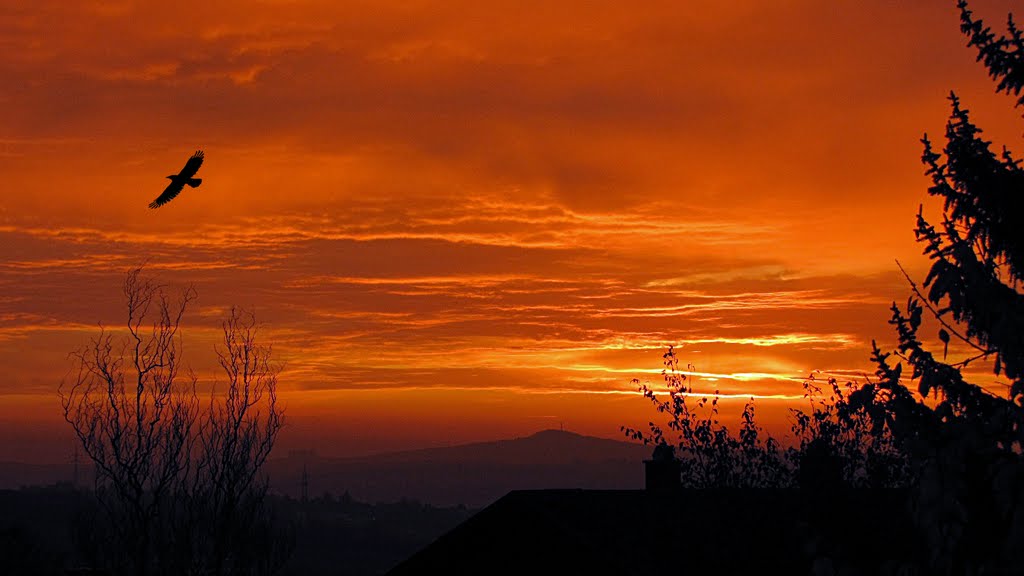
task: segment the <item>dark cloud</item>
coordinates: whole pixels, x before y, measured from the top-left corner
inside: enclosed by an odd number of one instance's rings
[[[302,415],[366,405],[360,394],[387,394],[413,423],[431,420],[416,407],[436,404],[489,430],[473,409],[508,423],[528,412],[561,413],[598,431],[617,431],[621,397],[636,374],[657,378],[662,347],[678,343],[710,387],[767,397],[799,390],[799,375],[818,367],[853,375],[866,364],[868,342],[886,335],[887,302],[907,294],[893,258],[917,273],[923,265],[909,228],[927,187],[919,162],[921,133],[941,133],[948,110],[944,95],[955,87],[996,142],[1019,143],[1019,119],[964,46],[954,6],[876,1],[648,2],[642,10],[620,2],[445,3],[297,2],[103,3],[38,2],[0,5],[0,107],[0,166],[8,191],[0,197],[0,362],[7,376],[0,395],[42,398],[59,379],[66,352],[82,343],[97,322],[117,324],[123,271],[143,263],[171,286],[195,285],[200,294],[191,322],[197,366],[208,377],[213,363],[201,353],[215,338],[216,321],[231,304],[255,305],[287,366],[289,395]],[[145,208],[196,147],[207,151],[203,185],[155,212]],[[1009,0],[978,1],[977,10],[995,26],[1013,6]]]

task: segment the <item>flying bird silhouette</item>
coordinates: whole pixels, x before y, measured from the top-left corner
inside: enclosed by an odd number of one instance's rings
[[[166,176],[171,182],[162,193],[162,194],[149,204],[149,208],[154,209],[159,207],[165,204],[177,196],[183,189],[186,184],[193,188],[197,187],[201,184],[202,179],[193,177],[197,172],[204,160],[204,154],[200,149],[192,155],[178,174]]]

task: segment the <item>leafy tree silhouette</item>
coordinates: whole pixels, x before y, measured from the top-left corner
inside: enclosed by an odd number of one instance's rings
[[[793,484],[793,469],[776,440],[767,435],[755,422],[753,403],[747,403],[744,408],[739,436],[733,435],[719,419],[717,391],[710,395],[699,395],[694,391],[690,365],[685,372],[679,368],[679,359],[672,346],[663,356],[664,368],[662,374],[668,398],[659,397],[651,386],[633,381],[658,412],[667,416],[668,422],[664,427],[653,421],[649,422],[647,431],[622,426],[627,437],[657,446],[656,450],[670,446],[680,455],[681,485],[691,488],[739,487],[784,487]]]
[[[632,439],[657,446],[671,446],[681,458],[681,485],[688,488],[785,488],[802,487],[823,490],[842,488],[888,488],[905,486],[909,479],[907,458],[887,425],[875,425],[870,414],[852,405],[849,399],[861,388],[851,382],[843,387],[832,377],[822,385],[811,375],[803,382],[808,409],[792,409],[792,433],[796,445],[785,448],[756,422],[753,401],[744,404],[737,433],[733,434],[719,419],[718,393],[700,394],[695,391],[692,380],[693,365],[682,371],[673,346],[663,356],[664,365],[663,376],[667,397],[659,396],[652,386],[633,381],[658,412],[668,417],[665,425],[650,421],[646,431],[623,426],[622,430]]]

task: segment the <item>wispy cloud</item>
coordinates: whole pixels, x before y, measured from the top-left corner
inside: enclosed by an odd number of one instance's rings
[[[236,304],[254,307],[286,368],[282,380],[297,419],[321,414],[334,430],[387,412],[367,399],[376,394],[401,409],[408,430],[444,419],[483,429],[489,420],[535,426],[528,414],[549,414],[604,434],[648,407],[632,401],[634,377],[658,382],[664,349],[673,344],[703,393],[717,388],[735,400],[752,396],[781,405],[802,394],[801,378],[817,368],[848,377],[867,371],[868,342],[889,335],[887,304],[907,294],[893,258],[916,270],[924,266],[909,227],[927,186],[919,161],[921,132],[941,130],[947,111],[944,95],[954,86],[986,120],[989,138],[1014,141],[1019,119],[996,97],[959,35],[955,12],[924,3],[850,2],[650,2],[641,11],[620,2],[530,2],[514,8],[491,3],[283,2],[96,3],[40,0],[0,5],[0,107],[9,112],[0,128],[0,168],[9,192],[0,198],[0,394],[49,395],[63,374],[65,357],[100,322],[115,329],[124,318],[119,292],[124,270],[143,265],[171,289],[193,284],[200,295],[185,328],[188,356],[205,379],[216,372],[209,352],[223,311]],[[158,211],[145,208],[195,148],[206,149],[202,184]],[[1009,0],[982,9],[1002,19]]]

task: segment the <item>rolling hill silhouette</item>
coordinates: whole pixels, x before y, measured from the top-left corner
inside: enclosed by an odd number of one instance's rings
[[[561,430],[545,430],[527,437],[446,447],[388,453],[358,458],[323,458],[307,453],[294,453],[287,457],[267,462],[274,491],[295,495],[300,495],[304,466],[308,480],[308,494],[312,496],[328,492],[339,494],[347,492],[356,499],[372,502],[385,502],[410,499],[441,506],[461,504],[472,507],[487,505],[512,490],[566,488],[609,489],[637,489],[643,487],[643,459],[650,457],[650,448],[639,444],[587,436]]]
[[[73,476],[71,463],[30,463],[15,461],[0,461],[0,490],[15,490],[24,486],[38,486],[49,485],[60,481],[69,482]],[[82,467],[80,483],[84,484],[91,483],[92,478],[91,471],[84,463]]]

